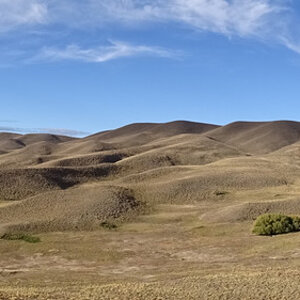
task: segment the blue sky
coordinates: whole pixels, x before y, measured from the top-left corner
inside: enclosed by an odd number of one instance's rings
[[[239,120],[275,120],[282,119],[299,120],[300,102],[300,3],[295,0],[127,0],[0,0],[0,131],[47,132],[80,135],[118,127],[135,122],[165,122],[175,120],[188,120],[219,124],[224,124]]]

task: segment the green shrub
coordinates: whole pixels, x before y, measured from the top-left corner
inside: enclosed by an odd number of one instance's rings
[[[260,216],[256,219],[256,220],[254,224],[253,231],[254,234],[261,235],[274,235],[281,234],[298,231],[300,230],[300,218],[298,217],[293,217],[280,214],[265,214]]]
[[[5,240],[22,240],[26,242],[32,243],[36,243],[41,241],[39,237],[35,237],[28,234],[19,233],[15,234],[11,233],[6,233],[8,234],[4,234],[1,238]]]

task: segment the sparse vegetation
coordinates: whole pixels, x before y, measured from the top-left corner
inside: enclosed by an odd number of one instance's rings
[[[2,239],[7,240],[22,240],[29,243],[37,243],[41,241],[39,237],[36,237],[28,234],[20,233],[12,234],[14,233],[7,233],[2,236]]]
[[[100,226],[105,229],[112,230],[117,229],[117,225],[111,222],[105,221],[106,222],[102,222],[101,221]]]
[[[224,196],[229,193],[226,191],[221,191],[217,190],[213,193],[217,196]]]
[[[255,222],[253,230],[253,233],[259,235],[264,235],[268,236],[287,233],[292,232],[299,231],[300,229],[300,218],[298,217],[287,216],[282,214],[265,214],[258,217]]]

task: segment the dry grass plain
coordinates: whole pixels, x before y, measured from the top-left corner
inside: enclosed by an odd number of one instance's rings
[[[148,300],[169,299],[256,299],[300,299],[300,233],[268,237],[254,236],[251,232],[253,221],[258,215],[267,212],[280,212],[300,215],[300,124],[295,122],[248,123],[240,122],[222,127],[181,121],[165,124],[133,124],[117,130],[101,133],[82,139],[76,139],[47,135],[20,135],[0,134],[0,234],[25,232],[41,238],[40,243],[27,243],[21,240],[0,240],[0,299],[144,299]]]

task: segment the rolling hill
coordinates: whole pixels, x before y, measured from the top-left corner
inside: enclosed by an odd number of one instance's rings
[[[141,213],[141,207],[149,209],[159,204],[179,204],[210,203],[212,210],[219,201],[227,201],[229,209],[224,212],[225,220],[230,222],[230,212],[234,221],[236,213],[248,215],[247,209],[254,210],[252,206],[234,206],[241,203],[236,196],[240,193],[255,191],[267,191],[295,184],[300,173],[299,145],[300,141],[300,123],[288,121],[262,122],[237,122],[223,126],[183,121],[176,121],[162,124],[149,123],[133,124],[117,129],[101,132],[80,139],[48,134],[33,134],[25,135],[6,133],[0,133],[0,200],[6,204],[0,210],[1,217],[0,228],[19,228],[38,231],[53,230],[66,230],[80,228],[92,228],[101,221],[125,218],[129,211],[131,216]],[[275,203],[271,208],[286,207]],[[205,219],[209,218],[212,213],[206,212]],[[266,207],[261,202],[259,207]],[[118,213],[107,213],[109,210]],[[219,219],[214,216],[212,220]],[[89,217],[83,217],[86,213]]]

